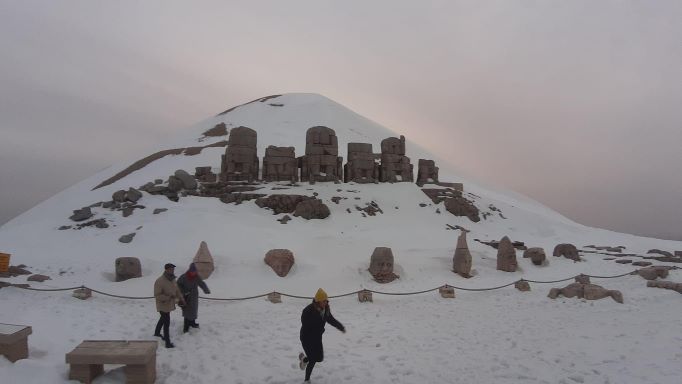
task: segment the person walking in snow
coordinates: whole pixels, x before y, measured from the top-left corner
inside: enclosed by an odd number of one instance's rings
[[[175,282],[175,277],[174,273],[175,265],[168,263],[164,267],[164,273],[155,281],[154,288],[154,295],[156,303],[156,310],[160,313],[160,317],[155,329],[154,336],[161,337],[165,342],[165,348],[173,348],[174,346],[170,339],[169,329],[170,323],[170,312],[175,311],[176,300],[184,307],[185,302],[179,289]],[[164,333],[162,337],[161,332],[162,327]]]
[[[198,288],[200,287],[205,294],[211,294],[210,290],[198,274],[195,264],[191,263],[188,270],[177,279],[177,284],[181,292],[186,303],[182,308],[182,312],[184,320],[183,333],[187,333],[190,327],[195,328],[199,328],[199,324],[196,321],[198,314],[199,295]]]
[[[315,295],[313,302],[304,308],[301,317],[301,322],[300,339],[305,353],[299,354],[300,368],[305,370],[305,382],[309,382],[311,374],[316,362],[322,362],[324,357],[322,339],[322,335],[325,330],[325,324],[328,323],[344,333],[346,332],[345,327],[338,321],[334,317],[331,312],[326,292],[321,287]]]

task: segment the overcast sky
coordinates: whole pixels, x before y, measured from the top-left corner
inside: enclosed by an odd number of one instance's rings
[[[478,1],[183,1],[0,1],[0,224],[116,161],[141,158],[155,142],[230,107],[266,95],[290,92],[320,93],[416,141],[481,180],[527,195],[584,224],[628,232],[682,240],[682,41],[682,1]]]

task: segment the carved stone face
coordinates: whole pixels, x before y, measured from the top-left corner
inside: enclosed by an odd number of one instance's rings
[[[497,263],[497,269],[508,272],[512,272],[516,271],[517,265],[515,250],[509,238],[506,235],[500,242],[498,246]]]
[[[115,263],[116,277],[116,281],[122,281],[133,278],[141,277],[141,267],[139,259],[132,257],[122,257],[116,259]]]
[[[270,266],[277,275],[281,277],[286,277],[294,263],[294,257],[292,252],[286,249],[274,249],[267,252],[264,260],[266,264]]]
[[[390,248],[382,247],[376,248],[371,257],[369,270],[373,275],[382,274],[388,274],[393,272],[394,258],[392,252]]]
[[[282,277],[287,275],[293,265],[294,264],[290,261],[285,259],[278,259],[274,261],[271,267],[275,272],[278,276]]]
[[[388,283],[399,277],[393,273],[394,263],[393,255],[391,249],[386,247],[376,247],[371,257],[369,271],[377,282],[382,283]]]

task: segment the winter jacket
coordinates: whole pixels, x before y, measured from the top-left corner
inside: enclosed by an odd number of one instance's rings
[[[343,332],[345,331],[345,327],[332,316],[329,304],[326,308],[323,315],[319,310],[314,302],[305,307],[302,312],[301,319],[302,326],[300,332],[300,339],[306,355],[310,361],[321,362],[324,357],[322,341],[322,335],[325,330],[325,324],[328,323]]]
[[[183,317],[190,320],[195,320],[198,316],[198,301],[199,296],[198,287],[200,287],[205,294],[209,294],[210,290],[200,277],[197,274],[193,279],[188,278],[187,273],[185,273],[178,278],[177,285],[185,300],[186,304],[182,309]]]
[[[156,300],[156,309],[160,312],[170,312],[175,310],[176,301],[182,300],[181,294],[174,280],[174,276],[170,280],[165,272],[155,281],[154,288],[154,296]]]

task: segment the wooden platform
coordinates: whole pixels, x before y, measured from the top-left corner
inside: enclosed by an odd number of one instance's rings
[[[28,337],[32,332],[32,327],[23,325],[4,324],[0,323],[0,355],[4,355],[9,361],[14,362],[18,360],[28,358]]]
[[[94,378],[103,372],[103,364],[125,364],[124,370],[127,384],[150,384],[156,381],[156,359],[157,341],[96,340],[85,340],[72,351],[66,354],[66,363],[70,364],[69,379],[79,381],[90,384]]]

